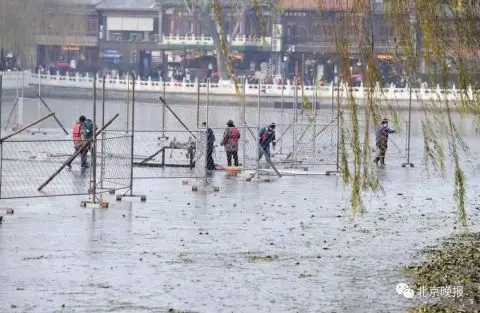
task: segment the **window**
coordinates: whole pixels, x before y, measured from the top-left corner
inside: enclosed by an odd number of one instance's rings
[[[88,16],[87,18],[86,29],[87,35],[96,35],[98,31],[98,17],[94,16]]]

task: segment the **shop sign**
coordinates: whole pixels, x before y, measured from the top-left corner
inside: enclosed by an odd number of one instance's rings
[[[119,50],[117,49],[104,49],[103,57],[106,58],[121,58],[121,54]]]

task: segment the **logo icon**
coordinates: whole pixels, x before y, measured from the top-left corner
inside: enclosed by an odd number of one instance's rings
[[[396,290],[397,294],[402,295],[406,298],[411,299],[413,298],[415,294],[414,290],[410,288],[407,284],[403,283],[400,283],[396,285]]]

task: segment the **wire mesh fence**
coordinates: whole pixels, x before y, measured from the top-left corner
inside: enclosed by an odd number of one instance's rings
[[[207,170],[216,169],[208,166],[213,164],[208,164],[208,160],[212,161],[212,153],[211,138],[209,138],[209,134],[212,134],[206,129],[196,131],[196,142],[194,159],[195,161],[195,168],[194,173],[197,180],[197,184],[207,184]]]
[[[339,167],[340,129],[347,134],[347,145],[351,143],[353,130],[351,118],[345,111],[346,120],[337,121],[337,106],[320,109],[319,102],[315,95],[308,97],[296,93],[287,103],[283,98],[272,104],[265,96],[264,88],[259,89],[257,103],[244,101],[242,90],[223,105],[216,99],[213,106],[208,92],[209,84],[203,84],[197,99],[197,104],[168,103],[161,100],[155,104],[147,104],[136,101],[132,83],[131,88],[127,93],[125,101],[113,101],[103,98],[101,90],[97,90],[97,101],[91,106],[75,106],[70,110],[64,110],[64,103],[52,103],[40,97],[33,99],[18,97],[2,106],[2,129],[11,131],[35,121],[57,109],[55,118],[46,119],[2,144],[2,168],[2,197],[16,197],[73,194],[84,194],[88,191],[91,169],[82,174],[76,159],[70,171],[61,171],[41,193],[34,187],[73,153],[73,144],[66,132],[80,114],[92,118],[95,111],[97,124],[113,111],[120,112],[119,117],[97,139],[96,158],[97,162],[96,185],[98,192],[131,188],[132,179],[193,178],[206,183],[212,171],[225,169],[260,175],[270,175],[273,169],[286,172],[300,168],[314,170],[319,173],[337,171]],[[406,160],[408,135],[407,129],[408,123],[402,121],[399,125],[392,125],[398,133],[391,135],[386,155],[387,159],[396,159],[400,163]],[[365,138],[365,119],[360,116],[360,142],[368,141],[370,153],[375,156],[375,129],[369,129],[369,138]],[[274,124],[274,136],[268,140],[262,139],[264,133]],[[29,174],[34,176],[27,184],[17,186],[16,180],[26,181]],[[32,134],[42,134],[43,140],[30,140]],[[231,136],[232,127],[238,131],[235,136]],[[96,84],[101,88],[101,78]],[[42,153],[42,146],[49,147]]]
[[[97,183],[97,190],[101,191],[122,190],[130,188],[131,174],[131,135],[116,135],[105,132],[97,142],[97,164],[99,173]]]
[[[138,179],[155,178],[182,178],[195,177],[195,161],[196,133],[185,131],[177,131],[165,130],[163,131],[136,131],[134,134],[134,152],[133,156],[134,174],[134,178]]]
[[[65,195],[78,195],[88,193],[90,178],[89,172],[84,168],[80,168],[79,160],[75,160],[71,169],[60,172],[41,192],[37,190],[62,164],[66,162],[74,150],[72,140],[10,140],[1,143],[1,198],[11,198],[34,197]]]
[[[0,197],[4,199],[11,198],[20,198],[73,195],[85,195],[89,193],[91,188],[93,170],[96,170],[98,192],[125,189],[130,187],[130,170],[131,166],[130,155],[131,136],[125,135],[121,136],[105,136],[97,140],[96,165],[92,167],[92,153],[95,153],[91,146],[87,149],[87,164],[91,164],[89,167],[81,167],[81,156],[72,160],[69,167],[66,163],[75,151],[73,140],[34,139],[30,140],[8,140],[1,142],[1,176]],[[46,182],[50,177],[54,178],[39,191],[39,187]],[[63,168],[58,174],[54,173]]]

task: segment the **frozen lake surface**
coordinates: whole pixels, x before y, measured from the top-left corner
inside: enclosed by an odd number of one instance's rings
[[[248,183],[240,179],[216,172],[215,182],[222,187],[219,193],[194,193],[179,180],[138,181],[134,190],[147,192],[148,203],[130,202],[113,203],[109,209],[81,209],[78,202],[85,197],[3,201],[3,206],[16,208],[15,214],[6,216],[0,228],[0,263],[3,267],[0,312],[167,312],[169,308],[194,312],[404,312],[414,302],[396,294],[395,285],[403,280],[400,268],[409,263],[416,251],[454,230],[456,213],[451,199],[452,185],[439,179],[423,177],[420,168],[408,169],[392,166],[381,173],[386,195],[369,196],[366,200],[367,210],[363,217],[353,215],[347,207],[346,192],[336,177],[286,177],[270,183]],[[472,221],[478,221],[478,199],[474,182],[469,188],[468,214]]]
[[[104,196],[111,204],[109,209],[80,208],[79,203],[87,197],[50,198],[22,200],[2,200],[2,208],[15,208],[15,215],[6,215],[0,229],[0,312],[103,312],[134,313],[167,312],[171,309],[190,312],[366,312],[405,312],[417,302],[398,295],[395,290],[396,283],[405,281],[401,272],[402,266],[409,264],[418,250],[435,243],[436,239],[461,230],[456,221],[456,212],[452,196],[454,188],[449,172],[447,180],[427,175],[422,164],[423,151],[418,115],[413,127],[412,161],[416,167],[412,169],[400,168],[405,159],[391,145],[386,169],[378,169],[385,193],[365,195],[366,211],[363,216],[353,214],[348,205],[349,191],[344,188],[340,177],[313,176],[283,177],[268,183],[247,182],[241,177],[228,176],[223,172],[215,172],[213,182],[221,188],[219,193],[192,192],[190,185],[182,185],[182,179],[136,180],[134,192],[147,195],[147,202],[115,202],[115,196]],[[471,145],[470,155],[463,158],[468,186],[467,214],[470,220],[470,231],[478,230],[480,199],[476,191],[478,187],[479,157],[478,137],[471,130],[472,120],[467,120],[463,131]],[[402,140],[393,138],[403,150]]]

